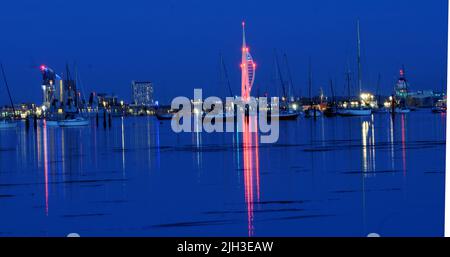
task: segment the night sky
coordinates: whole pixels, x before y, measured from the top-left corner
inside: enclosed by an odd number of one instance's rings
[[[148,80],[154,82],[155,96],[161,102],[169,102],[173,97],[181,95],[193,97],[193,88],[203,88],[205,95],[225,96],[227,89],[219,84],[219,53],[223,53],[234,92],[240,88],[240,73],[241,21],[245,19],[247,26],[247,41],[257,66],[255,86],[260,88],[260,92],[277,93],[274,83],[274,48],[281,57],[285,52],[289,60],[295,91],[307,95],[308,57],[312,59],[315,93],[322,87],[329,94],[328,82],[331,77],[335,80],[337,94],[344,94],[344,74],[347,63],[356,74],[356,21],[359,16],[361,23],[362,56],[363,64],[363,88],[375,92],[378,73],[382,76],[382,93],[390,94],[400,68],[404,63],[412,90],[429,89],[441,90],[446,74],[447,36],[447,0],[380,0],[364,1],[358,0],[250,1],[235,0],[209,1],[192,0],[188,1],[104,1],[19,0],[15,1],[0,1],[0,60],[4,64],[15,102],[32,101],[40,103],[41,97],[39,65],[46,64],[62,74],[66,63],[77,65],[81,83],[85,92],[96,91],[116,94],[127,101],[131,98],[130,80]],[[2,83],[0,101],[1,106],[8,103]]]

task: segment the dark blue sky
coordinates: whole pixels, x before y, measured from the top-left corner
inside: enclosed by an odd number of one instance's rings
[[[378,0],[369,1],[353,0],[257,1],[213,0],[167,1],[102,1],[18,0],[0,2],[0,22],[1,26],[0,59],[4,64],[16,101],[41,101],[39,64],[46,64],[62,73],[66,62],[77,63],[81,80],[85,91],[114,92],[126,100],[130,100],[130,80],[149,80],[154,82],[156,97],[165,102],[178,95],[192,96],[194,87],[203,87],[207,95],[224,95],[227,89],[218,87],[219,52],[223,53],[235,92],[240,87],[239,70],[241,35],[241,20],[245,19],[247,23],[247,40],[254,58],[258,66],[255,85],[260,87],[262,91],[276,92],[273,83],[273,48],[288,55],[295,88],[306,95],[308,58],[312,57],[315,93],[321,85],[328,92],[328,81],[331,76],[336,80],[338,93],[344,93],[344,72],[347,62],[354,69],[356,65],[356,18],[361,19],[363,70],[364,87],[375,92],[378,73],[382,74],[382,91],[386,94],[390,93],[399,69],[405,64],[412,89],[441,89],[446,73],[447,29],[447,0]],[[1,88],[0,104],[5,104],[4,87]]]

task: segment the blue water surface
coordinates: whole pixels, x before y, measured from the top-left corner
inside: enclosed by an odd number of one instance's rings
[[[369,117],[345,117],[309,119],[302,117],[295,121],[280,121],[280,140],[274,144],[261,144],[257,133],[173,133],[169,121],[160,122],[154,117],[137,117],[113,118],[112,128],[103,128],[102,121],[97,128],[94,118],[88,128],[63,128],[39,127],[26,129],[23,123],[13,130],[0,130],[0,236],[65,236],[70,233],[77,233],[83,236],[365,236],[370,233],[377,233],[383,236],[442,236],[444,219],[445,127],[446,114],[432,114],[428,109],[392,117],[388,114],[375,114]]]

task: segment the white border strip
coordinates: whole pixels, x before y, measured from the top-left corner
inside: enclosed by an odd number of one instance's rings
[[[446,157],[445,188],[445,206],[444,237],[450,237],[450,146],[448,138],[450,134],[450,124],[448,120],[448,114],[445,115],[447,120],[446,125]],[[447,60],[447,92],[449,92],[449,88],[448,83],[450,80],[449,66],[450,64],[449,59],[450,61],[450,56],[449,52],[450,46],[450,38],[448,32],[448,37]],[[450,19],[448,18],[450,14],[450,7],[449,2],[447,2],[448,8],[447,23],[450,28]]]

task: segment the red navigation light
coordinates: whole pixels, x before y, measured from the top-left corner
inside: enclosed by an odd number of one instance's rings
[[[46,70],[46,66],[45,65],[41,65],[40,67],[41,71],[45,71]]]
[[[404,76],[404,72],[402,68],[400,71],[400,76]]]

